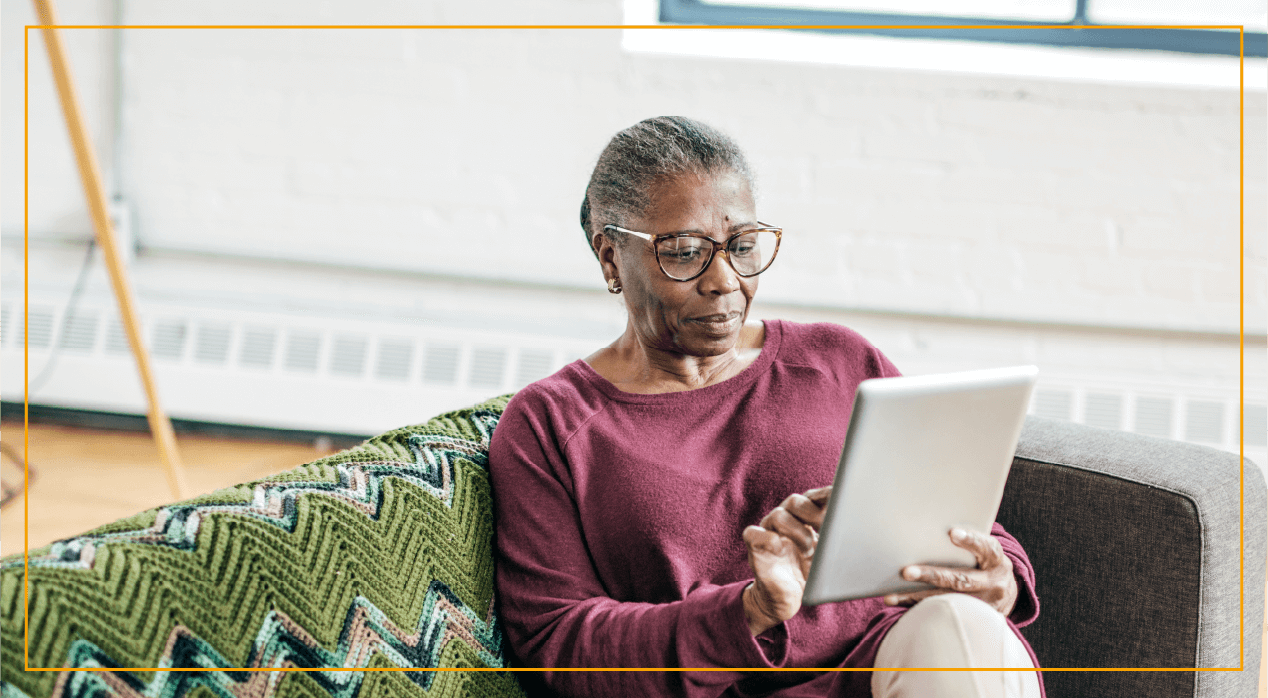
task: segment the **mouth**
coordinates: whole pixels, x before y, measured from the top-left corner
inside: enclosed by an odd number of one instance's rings
[[[736,311],[732,311],[727,313],[719,313],[696,317],[690,319],[691,322],[698,325],[711,332],[720,333],[730,330],[732,325],[740,318],[742,312]]]

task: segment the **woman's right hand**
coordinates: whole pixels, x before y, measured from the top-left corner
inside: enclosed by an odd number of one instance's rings
[[[761,520],[757,526],[748,526],[742,535],[748,551],[749,562],[754,574],[754,581],[743,593],[744,608],[751,634],[757,635],[794,616],[800,608],[806,582],[818,539],[818,532],[832,487],[825,487],[790,496]]]

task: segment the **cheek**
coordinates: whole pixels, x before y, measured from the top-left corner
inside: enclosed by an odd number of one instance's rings
[[[631,309],[648,307],[656,304],[657,293],[654,285],[642,269],[629,269],[622,276],[622,283],[625,293],[625,304]]]
[[[670,329],[676,328],[679,324],[682,304],[675,299],[672,293],[665,293],[666,289],[656,289],[649,295],[646,307],[647,315],[652,322],[659,323]]]
[[[637,279],[634,293],[627,298],[627,309],[650,329],[654,329],[658,335],[663,331],[675,331],[679,326],[683,307],[686,301],[681,289],[654,282],[649,283],[647,279]]]
[[[659,317],[667,304],[663,296],[665,289],[660,288],[656,279],[650,278],[645,268],[626,267],[622,277],[622,285],[624,289],[624,300],[627,310],[636,318]]]

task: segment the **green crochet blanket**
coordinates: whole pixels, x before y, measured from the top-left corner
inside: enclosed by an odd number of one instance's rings
[[[494,609],[491,502],[486,457],[489,438],[510,396],[503,397],[378,436],[357,447],[268,478],[155,509],[29,553],[29,666],[99,670],[32,672],[23,670],[24,572],[22,555],[0,559],[0,698],[107,698],[172,698],[371,697],[413,694],[444,696],[523,696],[513,673],[427,670],[444,667],[504,667],[503,639]],[[165,670],[280,667],[414,668],[418,671],[270,672]]]

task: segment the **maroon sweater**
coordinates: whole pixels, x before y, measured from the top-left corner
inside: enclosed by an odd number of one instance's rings
[[[516,665],[546,667],[688,667],[692,668],[871,667],[881,638],[904,611],[875,598],[805,607],[793,618],[754,639],[749,633],[740,595],[752,576],[741,534],[789,495],[831,483],[840,457],[856,387],[864,379],[900,375],[883,354],[855,332],[837,325],[766,321],[765,347],[756,361],[732,378],[700,389],[662,394],[623,393],[581,360],[520,391],[508,405],[491,439],[490,464],[496,515],[497,588],[507,640]],[[683,672],[552,672],[519,675],[564,695],[589,696],[870,696],[870,672],[795,672],[687,671]],[[1039,614],[1032,569],[1022,547],[996,523],[994,531],[1014,565],[1020,596],[1009,621],[1024,626]]]

